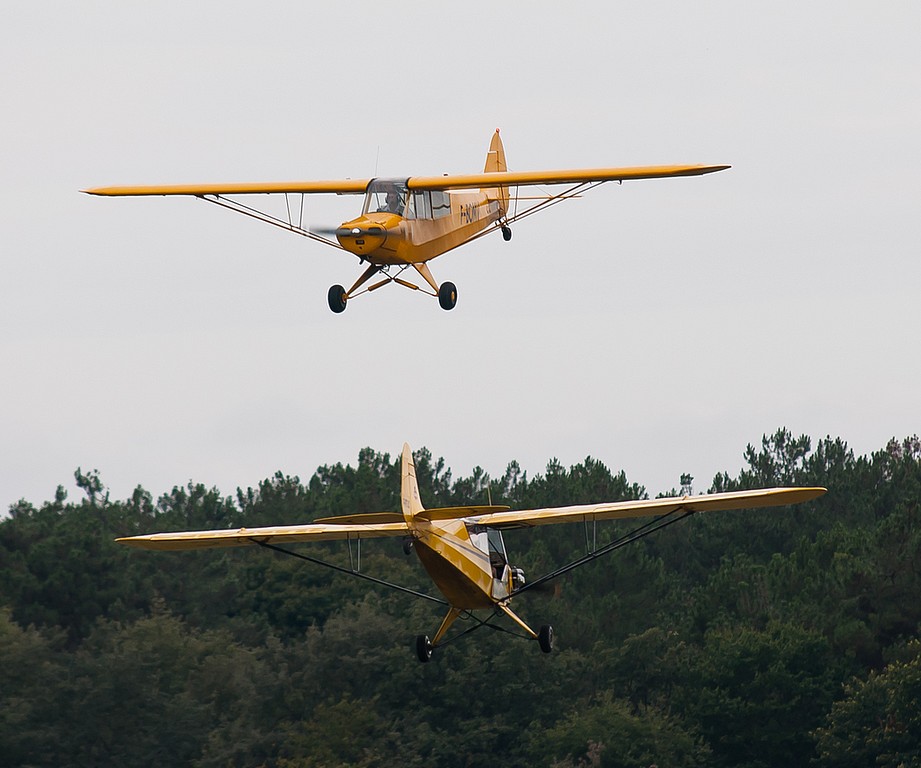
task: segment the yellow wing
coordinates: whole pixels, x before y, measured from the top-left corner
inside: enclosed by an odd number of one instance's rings
[[[513,172],[499,172],[447,175],[427,177],[410,177],[407,184],[410,190],[434,190],[535,185],[572,184],[701,175],[727,169],[729,165],[665,165],[621,168],[606,168]],[[88,194],[103,196],[165,196],[172,195],[207,196],[262,194],[364,194],[371,179],[345,179],[343,180],[234,183],[120,186],[97,187],[81,190]]]
[[[702,175],[728,169],[730,165],[663,165],[620,168],[604,168],[511,172],[497,172],[427,177],[410,177],[407,183],[410,190],[427,190],[538,185],[573,184]]]
[[[654,499],[516,511],[504,511],[479,516],[474,519],[479,524],[501,529],[517,528],[592,520],[616,519],[663,515],[679,511],[695,512],[732,510],[790,505],[811,500],[825,493],[827,489],[820,487],[804,487],[800,488],[773,488],[693,496],[673,497]]]
[[[115,539],[119,543],[134,547],[155,550],[182,550],[242,546],[266,543],[301,542],[393,537],[408,535],[408,526],[402,522],[370,522],[366,524],[337,524],[319,523],[300,525],[149,534]]]
[[[370,179],[346,179],[342,180],[286,182],[211,184],[155,185],[139,186],[115,186],[91,188],[82,191],[88,194],[104,196],[142,196],[175,195],[203,196],[208,195],[270,194],[293,193],[316,194],[328,193],[335,194],[364,194]]]

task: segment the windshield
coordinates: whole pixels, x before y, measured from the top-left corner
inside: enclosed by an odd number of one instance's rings
[[[404,215],[407,192],[406,179],[374,179],[368,186],[363,213],[383,212]]]

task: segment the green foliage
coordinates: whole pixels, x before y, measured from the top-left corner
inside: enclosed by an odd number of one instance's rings
[[[883,768],[898,768],[921,765],[921,642],[913,640],[904,648],[903,658],[895,660],[879,672],[871,671],[867,679],[855,679],[845,686],[843,699],[835,702],[827,718],[827,723],[816,731],[819,755],[818,765],[832,767],[879,766]]]
[[[626,768],[658,764],[678,767],[678,768],[709,765],[709,750],[699,737],[685,729],[671,717],[656,709],[647,709],[640,713],[633,712],[626,702],[614,699],[610,694],[606,693],[587,703],[583,703],[541,734],[533,744],[534,764],[544,763],[548,757],[553,759],[552,765],[558,768],[573,766],[598,766],[602,768]]]
[[[680,666],[678,683],[671,698],[673,709],[698,728],[712,749],[714,765],[758,767],[780,765],[805,765],[812,756],[813,744],[810,733],[819,723],[831,704],[836,681],[834,663],[827,641],[820,635],[790,624],[772,623],[764,630],[735,627],[708,631],[701,645],[688,647]]]
[[[558,650],[545,657],[532,642],[485,630],[443,647],[430,665],[419,665],[410,648],[414,634],[434,631],[442,609],[282,555],[245,549],[194,553],[148,553],[120,548],[113,538],[150,531],[306,522],[326,515],[399,509],[400,457],[363,449],[355,466],[321,466],[306,482],[280,473],[231,497],[192,482],[155,498],[139,487],[127,500],[112,500],[97,471],[75,473],[80,499],[70,502],[62,487],[41,507],[19,501],[0,522],[0,767],[75,764],[231,766],[438,766],[739,765],[919,765],[921,578],[921,440],[894,440],[868,457],[856,457],[841,439],[813,440],[782,429],[746,449],[740,476],[716,475],[711,491],[784,484],[825,485],[828,495],[796,508],[695,516],[520,598],[515,605],[532,624],[554,623]],[[491,502],[525,508],[645,497],[645,489],[590,457],[569,469],[552,459],[544,472],[529,478],[514,461],[494,480],[480,467],[456,479],[444,462],[423,448],[414,455],[421,492],[428,507]],[[595,526],[555,526],[506,534],[509,554],[531,579],[585,553],[587,542],[608,543],[635,526],[617,520]],[[364,542],[361,570],[424,592],[432,589],[416,557],[405,557],[397,539]],[[309,555],[348,566],[344,544],[312,546]]]

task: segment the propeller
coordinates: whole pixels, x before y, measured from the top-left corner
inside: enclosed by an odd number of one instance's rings
[[[552,579],[547,581],[538,583],[533,587],[528,589],[527,593],[542,597],[551,597],[556,596],[558,587]]]
[[[379,236],[385,234],[384,228],[379,226],[374,226],[365,228],[357,227],[344,227],[340,226],[335,228],[325,227],[311,227],[309,231],[313,234],[327,236],[346,237]]]
[[[333,228],[321,227],[311,227],[309,230],[311,234],[322,236],[333,236],[339,238],[384,237],[389,239],[394,238],[401,238],[402,234],[397,230],[390,230],[378,225],[371,225],[373,226],[361,227],[357,226],[347,227],[342,226]]]

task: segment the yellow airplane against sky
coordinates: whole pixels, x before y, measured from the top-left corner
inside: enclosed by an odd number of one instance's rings
[[[402,454],[401,511],[345,515],[320,519],[311,524],[203,531],[149,534],[116,539],[124,545],[153,550],[184,550],[221,547],[260,546],[445,605],[448,612],[431,639],[426,635],[416,636],[416,650],[419,661],[429,662],[434,649],[485,625],[501,629],[489,621],[503,614],[523,633],[538,642],[541,652],[550,653],[553,647],[553,628],[545,624],[535,631],[509,607],[513,598],[698,512],[781,506],[813,500],[827,491],[820,487],[778,488],[515,511],[506,506],[472,506],[426,509],[421,502],[411,448],[404,443]],[[526,582],[523,570],[510,564],[501,531],[560,523],[583,523],[586,534],[586,555],[534,580]],[[364,538],[403,537],[405,553],[414,551],[445,600],[368,575],[360,570],[360,543]],[[350,567],[323,561],[279,545],[333,540],[348,541]],[[598,521],[643,517],[653,518],[628,533],[598,546],[595,526]],[[459,617],[474,621],[470,628],[448,639],[447,632]],[[473,613],[481,608],[492,611],[485,620]]]
[[[327,299],[332,312],[343,312],[349,300],[393,282],[437,297],[441,308],[451,310],[457,302],[457,287],[450,282],[437,283],[428,266],[430,260],[488,233],[500,231],[507,242],[512,237],[511,224],[558,203],[576,196],[605,182],[700,175],[723,170],[729,165],[681,165],[516,172],[508,170],[504,148],[497,129],[491,141],[483,173],[424,177],[383,178],[293,182],[102,187],[82,190],[89,194],[107,196],[192,195],[357,256],[367,267],[347,292],[340,284],[330,287]],[[365,195],[361,214],[333,229],[309,228],[303,223],[304,194]],[[252,195],[284,195],[285,211],[279,215],[254,206]],[[519,186],[563,186],[562,191],[531,196],[518,196]],[[411,266],[426,284],[422,287],[401,276]],[[369,279],[381,278],[366,287]]]

